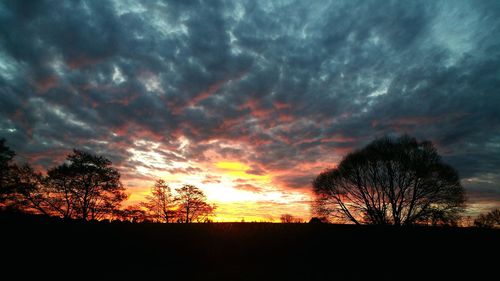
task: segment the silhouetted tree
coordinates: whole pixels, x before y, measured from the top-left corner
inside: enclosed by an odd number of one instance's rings
[[[280,217],[281,224],[282,223],[302,223],[304,222],[302,218],[296,217],[290,214],[282,214]]]
[[[66,218],[74,218],[78,217],[79,208],[77,202],[78,198],[77,193],[78,195],[77,189],[79,188],[74,178],[78,173],[75,171],[77,167],[72,167],[70,163],[64,163],[61,165],[53,168],[48,171],[47,176],[44,181],[45,193],[45,199],[52,212],[61,217]]]
[[[184,185],[183,187],[176,189],[178,195],[176,199],[178,200],[178,218],[180,222],[189,223],[196,221],[200,222],[203,221],[208,220],[210,216],[214,213],[216,206],[208,204],[204,192],[195,186],[191,185]]]
[[[480,214],[474,221],[474,225],[478,227],[488,228],[492,228],[500,225],[500,209],[495,209],[485,214]]]
[[[97,156],[77,150],[74,150],[72,154],[68,155],[65,163],[48,171],[47,184],[54,195],[49,198],[52,202],[52,207],[57,210],[62,216],[88,220],[100,219],[113,213],[127,197],[124,191],[125,190],[120,181],[120,175],[118,171],[111,166],[112,162],[101,156]]]
[[[175,215],[176,199],[172,194],[171,189],[165,181],[159,178],[155,183],[151,190],[151,195],[146,196],[146,200],[142,205],[151,212],[155,220],[159,222],[163,222],[168,223],[172,222]]]
[[[53,210],[49,203],[48,199],[50,195],[44,184],[44,178],[41,173],[35,171],[32,167],[27,164],[20,167],[15,166],[13,169],[13,180],[15,187],[15,193],[12,194],[12,198],[15,198],[11,203],[14,208],[30,213],[39,213],[47,215],[53,215]]]
[[[11,162],[16,154],[5,145],[5,140],[0,139],[0,166],[1,198],[0,203],[4,208],[8,208],[12,210],[21,211],[29,213],[39,213],[49,215],[51,214],[51,210],[47,203],[47,191],[44,187],[44,178],[41,173],[35,171],[31,166],[27,164],[19,166]]]
[[[8,147],[5,143],[5,139],[0,139],[0,204],[4,203],[7,199],[9,195],[13,192],[12,175],[13,164],[12,161],[16,153]]]
[[[295,219],[293,215],[289,214],[282,214],[280,217],[281,224],[282,223],[293,223]]]
[[[430,141],[419,142],[414,138],[405,136],[395,138],[385,137],[374,141],[364,148],[351,153],[344,157],[337,168],[328,170],[320,174],[313,182],[313,187],[316,197],[314,208],[318,214],[343,218],[357,224],[383,224],[406,225],[418,223],[432,223],[456,221],[456,219],[464,209],[465,195],[457,173],[451,166],[444,164]]]
[[[132,206],[128,206],[124,209],[118,210],[115,211],[115,218],[116,218],[122,221],[126,221],[134,223],[145,222],[149,221],[149,217],[145,210],[142,209],[141,206],[133,205]]]

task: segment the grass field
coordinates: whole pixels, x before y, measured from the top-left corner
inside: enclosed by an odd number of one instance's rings
[[[414,227],[408,228],[332,225],[248,223],[176,224],[143,224],[66,221],[19,215],[0,215],[2,243],[2,271],[5,276],[36,277],[47,277],[51,279],[124,280],[405,280],[412,278],[449,280],[458,277],[469,277],[475,280],[495,280],[498,276],[498,262],[500,231],[483,229]]]

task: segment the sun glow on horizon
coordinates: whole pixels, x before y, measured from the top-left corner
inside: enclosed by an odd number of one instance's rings
[[[202,163],[167,159],[162,155],[162,144],[151,142],[145,143],[137,142],[143,149],[130,149],[131,156],[130,161],[136,162],[135,169],[130,174],[139,174],[141,177],[128,180],[125,175],[124,184],[129,186],[130,194],[129,198],[125,205],[133,205],[145,200],[146,196],[150,194],[150,189],[156,179],[163,179],[174,189],[178,188],[185,184],[192,184],[203,190],[207,196],[208,201],[218,206],[214,220],[223,222],[236,221],[277,222],[281,214],[288,213],[307,219],[310,213],[308,201],[311,199],[301,191],[286,190],[273,183],[273,174],[257,171],[251,166],[243,162],[215,157],[210,157],[210,161]]]
[[[269,182],[270,176],[266,174],[262,175],[258,175],[256,174],[250,173],[251,167],[243,163],[235,161],[220,161],[215,163],[215,166],[224,174],[228,175],[242,179],[247,179],[260,181],[265,182]]]
[[[222,169],[230,170],[234,170],[238,171],[241,170],[245,170],[249,169],[249,166],[243,163],[238,162],[234,161],[220,161],[216,163],[215,166]]]

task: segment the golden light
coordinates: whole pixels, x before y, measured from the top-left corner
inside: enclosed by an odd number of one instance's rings
[[[215,164],[216,167],[223,169],[235,171],[241,171],[248,170],[250,167],[243,163],[237,162],[224,161],[220,161]]]
[[[249,179],[263,181],[269,181],[270,179],[269,175],[259,175],[248,173],[249,170],[251,170],[251,167],[243,163],[234,161],[220,161],[216,162],[215,166],[219,169],[221,173],[237,178],[242,179]]]
[[[300,192],[283,191],[273,184],[273,174],[251,174],[252,167],[246,163],[229,159],[221,159],[216,156],[212,156],[210,161],[200,163],[192,161],[179,162],[171,159],[164,159],[161,153],[161,144],[152,142],[140,142],[136,144],[149,148],[146,150],[140,150],[130,149],[131,156],[130,160],[136,163],[134,173],[144,176],[144,179],[123,180],[130,187],[131,193],[127,205],[135,204],[142,201],[149,193],[155,179],[163,179],[174,189],[180,187],[184,184],[192,184],[204,190],[208,200],[218,206],[216,214],[215,221],[277,221],[281,213],[289,213],[299,217],[307,218],[309,206],[305,202],[309,199]],[[196,167],[200,172],[189,173],[173,171]],[[256,190],[240,188],[241,184],[254,186]],[[217,179],[210,181],[206,179]]]

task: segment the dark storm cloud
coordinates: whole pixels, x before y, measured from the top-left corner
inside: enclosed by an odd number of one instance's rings
[[[300,174],[279,176],[275,177],[275,181],[278,183],[283,184],[287,187],[292,189],[308,187],[311,183],[314,178],[315,175],[306,174],[302,174],[298,173]]]
[[[18,153],[30,157],[82,147],[109,155],[115,162],[125,164],[131,156],[130,148],[147,151],[150,147],[138,144],[141,140],[162,143],[161,153],[166,160],[169,154],[176,160],[207,161],[206,151],[213,150],[223,157],[244,159],[252,165],[251,173],[293,170],[297,165],[319,161],[336,162],[349,150],[362,146],[377,136],[405,132],[434,142],[446,161],[455,166],[464,178],[480,178],[500,174],[500,94],[500,41],[495,34],[500,34],[500,4],[496,1],[149,1],[97,1],[53,2],[3,1],[0,5],[0,132]],[[306,181],[302,175],[281,178],[281,183],[290,187],[303,187]],[[491,200],[500,200],[500,190],[487,186]]]

